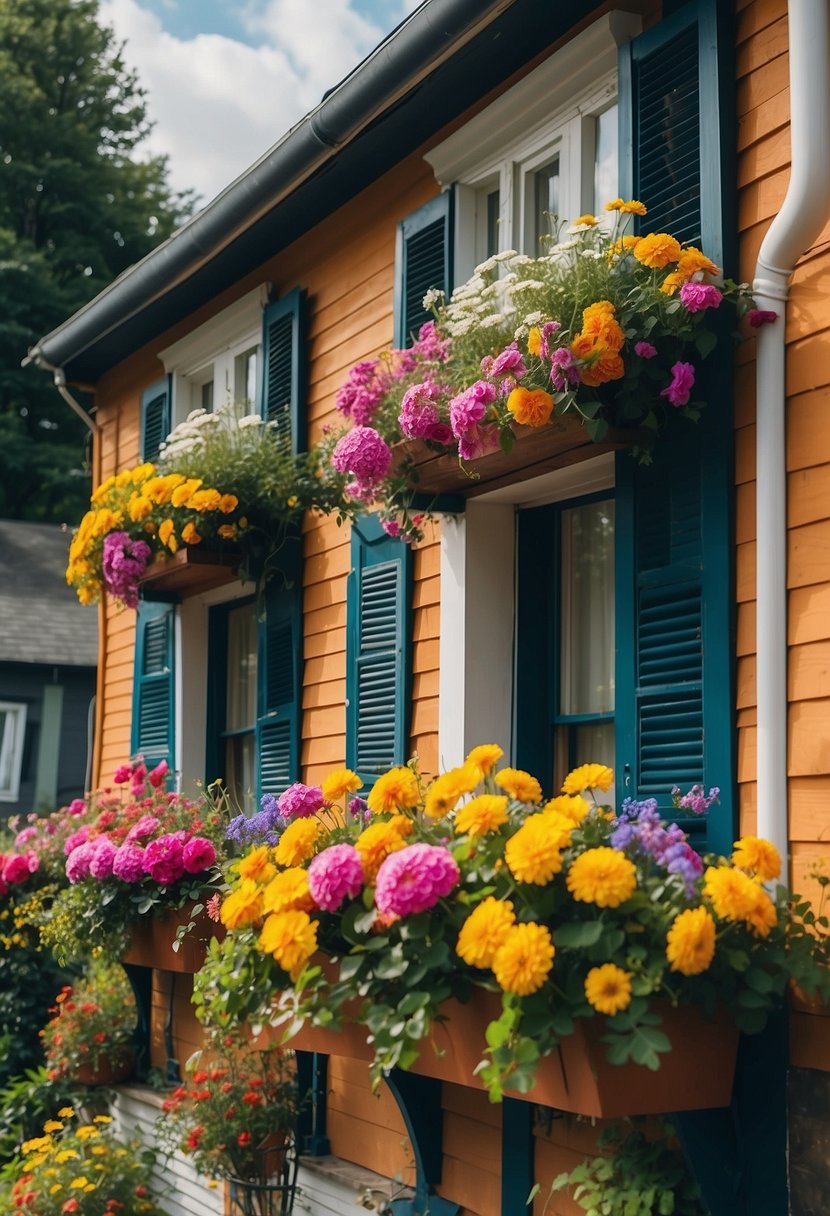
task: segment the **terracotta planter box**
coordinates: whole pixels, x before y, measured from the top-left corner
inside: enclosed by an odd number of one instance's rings
[[[126,1080],[131,1076],[134,1062],[134,1053],[132,1048],[124,1048],[107,1059],[101,1060],[97,1066],[90,1064],[80,1065],[75,1071],[73,1079],[77,1083],[91,1087],[117,1084]]]
[[[220,551],[213,551],[197,546],[184,546],[177,553],[166,558],[156,558],[147,568],[140,582],[143,598],[150,600],[180,600],[235,581],[242,554],[235,548],[229,547]]]
[[[730,1103],[738,1040],[738,1030],[726,1015],[710,1022],[694,1007],[666,1008],[662,1009],[663,1027],[673,1044],[656,1073],[636,1064],[616,1065],[608,1063],[601,1038],[605,1025],[600,1019],[578,1020],[574,1034],[563,1040],[557,1050],[540,1061],[533,1090],[526,1094],[510,1092],[509,1096],[588,1116],[609,1118],[721,1107]],[[485,1053],[485,1027],[501,1010],[497,996],[479,991],[466,1006],[453,1001],[445,1005],[446,1021],[434,1024],[412,1072],[479,1089],[485,1088],[473,1071]],[[292,1048],[371,1061],[373,1052],[366,1042],[366,1027],[351,1023],[340,1033],[306,1026],[290,1043]]]
[[[195,974],[203,964],[208,943],[214,937],[224,937],[224,928],[210,919],[204,910],[195,917],[195,926],[184,938],[177,951],[173,949],[179,925],[188,923],[192,918],[190,905],[180,909],[171,909],[162,917],[148,915],[132,924],[130,931],[130,944],[122,956],[121,962],[185,974]]]

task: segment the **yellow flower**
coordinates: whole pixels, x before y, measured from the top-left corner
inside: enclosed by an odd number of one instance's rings
[[[621,198],[617,198],[605,204],[605,211],[617,211],[624,214],[635,214],[639,216],[645,216],[647,213],[647,209],[643,203],[638,200],[631,200],[625,201]]]
[[[80,1154],[75,1149],[63,1149],[56,1154],[55,1159],[59,1164],[65,1164],[67,1161],[79,1159]]]
[[[682,250],[679,243],[671,234],[661,233],[653,233],[641,238],[633,249],[634,257],[647,267],[661,269],[680,260]]]
[[[550,800],[543,808],[543,813],[558,815],[576,825],[582,821],[589,810],[589,803],[580,795],[569,795],[565,794]]]
[[[58,1120],[49,1119],[43,1125],[44,1132],[49,1133],[63,1130],[64,1124]]]
[[[131,520],[134,522],[138,522],[146,518],[151,512],[153,508],[153,504],[150,499],[136,492],[134,492],[129,501],[127,510]]]
[[[542,333],[539,327],[534,326],[530,328],[527,340],[528,354],[539,357],[541,350],[541,343]]]
[[[192,496],[203,484],[201,479],[195,478],[190,478],[185,481],[173,491],[171,498],[172,506],[179,507],[187,505]]]
[[[368,796],[368,807],[374,813],[391,811],[401,808],[411,808],[416,806],[420,797],[417,778],[411,768],[400,766],[392,769],[378,778]]]
[[[224,539],[234,539],[237,535],[237,530],[234,525],[224,524],[218,527],[217,534]]]
[[[297,495],[290,495],[286,501],[286,505],[290,508],[295,507],[299,501]]]
[[[507,842],[505,849],[505,862],[516,881],[543,885],[547,884],[553,876],[561,871],[563,863],[561,848],[568,843],[571,825],[566,825],[564,833],[557,818],[539,813],[530,816]]]
[[[531,803],[538,803],[542,797],[541,787],[538,781],[525,771],[506,767],[495,774],[495,783],[506,791],[511,798],[517,801]]]
[[[640,238],[632,235],[624,235],[617,240],[609,249],[609,261],[616,256],[620,256],[632,250]]]
[[[496,952],[492,966],[494,975],[501,988],[506,992],[521,996],[531,995],[543,986],[552,967],[555,952],[550,932],[546,926],[532,922],[512,926],[507,932],[503,943]]]
[[[756,936],[766,937],[778,921],[775,905],[759,883],[741,871],[725,866],[709,867],[704,874],[704,894],[711,902],[717,917],[723,920],[744,922]]]
[[[757,878],[764,882],[778,878],[781,872],[781,860],[777,849],[771,842],[756,836],[748,835],[735,842],[732,858],[733,865],[743,870],[752,871]]]
[[[562,786],[563,793],[573,795],[580,794],[583,790],[597,788],[606,793],[614,781],[613,770],[606,766],[597,763],[583,765],[573,770],[566,778]]]
[[[586,976],[584,987],[587,1000],[600,1013],[611,1016],[627,1008],[631,1000],[631,975],[614,964],[609,963],[591,969]]]
[[[172,553],[176,552],[178,548],[178,544],[174,530],[174,521],[170,518],[163,520],[158,530],[159,540],[169,548]]]
[[[182,530],[182,538],[185,543],[194,545],[200,543],[203,538],[196,528],[192,521],[188,521],[184,526]]]
[[[452,811],[462,796],[473,791],[480,780],[480,770],[474,765],[466,765],[449,770],[435,779],[427,791],[423,810],[429,817],[438,819]]]
[[[477,797],[458,809],[455,816],[454,827],[455,834],[468,833],[472,836],[484,835],[496,830],[507,822],[508,818],[506,809],[508,800],[506,796],[484,794]]]
[[[604,846],[587,850],[576,858],[571,865],[566,878],[567,887],[576,901],[596,904],[600,907],[616,907],[625,902],[633,893],[636,887],[636,868],[631,860],[613,848]]]
[[[714,921],[705,907],[684,910],[674,920],[667,935],[666,956],[672,970],[688,976],[699,974],[708,969],[714,956],[716,932]]]
[[[253,879],[244,879],[238,888],[226,897],[222,904],[220,914],[222,925],[231,930],[257,922],[262,917],[262,890]]]
[[[66,1106],[59,1109],[57,1113],[60,1118],[71,1118],[75,1116],[75,1111],[73,1107],[69,1106]]]
[[[517,423],[537,428],[546,425],[549,421],[553,411],[554,403],[553,396],[542,389],[528,389],[521,387],[516,387],[510,393],[507,399],[507,408]]]
[[[271,859],[271,853],[268,845],[260,845],[253,849],[237,863],[238,872],[243,879],[251,879],[262,884],[272,878],[275,873],[275,867]]]
[[[373,884],[383,860],[392,853],[404,847],[403,825],[412,831],[412,824],[402,816],[395,816],[391,821],[370,824],[361,834],[354,843],[362,862],[367,884]]]
[[[195,491],[191,497],[188,505],[192,509],[200,513],[207,511],[214,511],[219,509],[222,497],[217,490],[210,488]]]
[[[322,827],[318,820],[311,818],[302,818],[291,823],[281,835],[273,855],[280,866],[296,866],[309,859],[313,856]]]
[[[174,490],[185,482],[185,476],[178,474],[170,474],[153,478],[147,481],[143,487],[143,494],[158,505],[163,505],[170,501]]]
[[[299,867],[292,867],[276,875],[265,888],[263,894],[263,913],[275,913],[295,909],[311,912],[316,907],[309,891],[307,871]]]
[[[482,778],[488,774],[503,755],[503,749],[495,744],[485,744],[472,748],[465,760],[465,765],[477,768]]]
[[[338,802],[347,793],[355,792],[361,788],[362,781],[352,770],[346,769],[332,771],[322,783],[322,791],[325,801],[332,803]]]
[[[586,227],[592,227],[598,224],[597,218],[593,214],[587,213],[577,217],[573,222],[572,226],[577,227],[585,226]]]
[[[230,514],[235,510],[239,502],[238,498],[234,495],[229,493],[221,494],[217,507],[222,514]]]
[[[291,910],[276,914],[269,915],[265,921],[258,942],[260,951],[272,954],[275,960],[290,976],[293,981],[297,979],[304,966],[317,948],[317,921],[312,921],[306,912],[299,910]]]
[[[459,933],[455,952],[469,965],[481,968],[491,967],[497,950],[503,945],[509,930],[515,923],[515,910],[511,901],[500,901],[489,895],[477,906],[463,924]]]
[[[69,1189],[83,1189],[89,1186],[90,1182],[84,1175],[80,1175],[69,1184]]]
[[[690,278],[694,274],[703,272],[713,276],[721,275],[720,268],[699,249],[689,246],[682,251],[677,268],[677,272],[686,278]]]
[[[678,289],[689,278],[685,274],[675,271],[667,275],[660,287],[661,293],[669,295],[675,294]]]

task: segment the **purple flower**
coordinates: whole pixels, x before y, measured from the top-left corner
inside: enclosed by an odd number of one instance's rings
[[[216,862],[216,854],[214,846],[208,839],[196,835],[185,844],[182,853],[182,858],[184,869],[187,873],[194,874],[200,873],[210,868]]]
[[[89,877],[90,873],[90,864],[95,848],[95,841],[86,841],[74,848],[67,858],[65,869],[68,880],[73,885]]]
[[[717,287],[693,281],[688,281],[682,285],[680,292],[681,301],[689,313],[694,313],[711,308],[718,308],[722,301],[723,294]]]
[[[349,813],[356,819],[361,819],[364,821],[371,819],[371,812],[368,807],[366,800],[359,797],[355,797],[349,802],[348,809]]]
[[[568,347],[558,347],[551,355],[551,365],[550,376],[552,384],[557,391],[563,392],[580,383],[581,377],[578,366],[571,351]]]
[[[331,846],[316,856],[308,866],[308,883],[312,898],[320,909],[326,911],[337,911],[346,898],[353,899],[358,895],[363,885],[365,876],[359,853],[353,845],[343,843]]]
[[[458,439],[464,438],[484,418],[488,408],[496,399],[496,387],[487,381],[478,380],[453,398],[450,402],[450,423],[453,434]]]
[[[778,318],[778,313],[772,310],[750,309],[747,313],[747,318],[751,327],[755,328],[759,328],[767,324],[772,324]]]
[[[134,540],[124,531],[108,533],[104,539],[102,559],[102,572],[104,585],[107,591],[131,608],[138,607],[138,583],[145,570],[151,555],[150,545],[141,540]]]
[[[660,395],[666,397],[673,406],[679,407],[687,404],[695,381],[695,374],[693,365],[686,362],[676,362],[672,367],[672,382],[661,391]]]
[[[89,869],[90,875],[98,881],[104,881],[111,877],[113,872],[113,863],[117,848],[107,836],[103,836],[94,841],[94,850],[90,858]]]
[[[278,799],[278,804],[281,815],[288,820],[308,817],[314,814],[324,806],[324,800],[321,787],[311,787],[298,782],[289,787]]]
[[[717,801],[720,791],[720,787],[711,787],[707,796],[701,784],[696,784],[685,795],[681,795],[679,787],[675,786],[672,790],[672,796],[675,808],[687,810],[699,816],[705,814],[713,803]]]
[[[365,426],[371,421],[385,390],[384,378],[379,375],[380,361],[376,359],[358,363],[352,367],[345,383],[337,392],[335,402],[337,410],[352,421],[355,426]]]
[[[430,380],[414,385],[407,389],[402,400],[398,420],[403,435],[408,438],[428,438],[431,430],[440,420],[437,402],[440,398],[442,390]]]
[[[392,458],[390,449],[377,431],[367,426],[357,426],[340,438],[332,455],[332,464],[337,471],[352,476],[355,480],[355,485],[360,491],[359,497],[371,496],[379,484],[388,473]]]
[[[651,359],[657,355],[657,349],[652,343],[642,340],[635,344],[634,350],[636,355],[644,359]]]
[[[555,349],[550,340],[561,328],[561,324],[557,321],[549,321],[544,323],[541,330],[540,349],[540,356],[544,359],[552,360]]]
[[[182,832],[165,834],[147,845],[144,858],[145,871],[153,881],[162,886],[170,886],[181,878],[184,873]]]
[[[114,877],[131,884],[139,882],[145,876],[145,853],[143,848],[125,842],[116,851],[112,866],[112,873]]]
[[[418,843],[392,853],[382,862],[377,875],[375,897],[376,908],[384,915],[409,916],[430,909],[455,886],[460,876],[458,865],[449,850],[444,847]]]

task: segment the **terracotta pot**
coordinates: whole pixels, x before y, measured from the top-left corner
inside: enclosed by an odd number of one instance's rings
[[[134,1060],[134,1053],[132,1048],[126,1047],[118,1050],[111,1056],[105,1059],[101,1059],[96,1066],[91,1063],[80,1065],[76,1068],[72,1078],[78,1083],[91,1087],[117,1084],[128,1079],[132,1073]]]
[[[148,915],[130,925],[130,944],[122,956],[122,962],[186,974],[195,974],[203,964],[208,943],[214,937],[224,937],[224,927],[212,921],[204,909],[194,918],[191,911],[195,905],[191,903],[180,909],[170,909],[161,917]],[[179,926],[195,920],[194,927],[183,938],[177,950],[173,949]]]

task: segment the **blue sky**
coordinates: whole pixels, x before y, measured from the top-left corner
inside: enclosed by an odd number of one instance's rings
[[[151,152],[168,154],[173,187],[195,189],[206,203],[256,160],[418,4],[420,0],[101,0],[100,16],[126,43],[125,60],[136,69],[147,96],[149,113],[156,125],[146,145]]]

